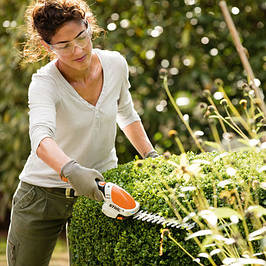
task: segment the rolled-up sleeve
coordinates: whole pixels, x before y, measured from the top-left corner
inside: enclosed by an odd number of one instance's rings
[[[56,126],[56,110],[57,96],[55,84],[50,80],[45,78],[41,78],[37,75],[33,77],[33,78],[31,83],[29,87],[28,99],[29,111],[29,132],[31,143],[31,148],[34,154],[36,154],[37,149],[42,139],[49,137],[55,140]]]
[[[128,78],[129,78],[128,66],[126,61],[123,56],[121,56],[122,62],[122,85],[119,99],[118,104],[118,109],[117,122],[120,128],[123,129],[130,124],[136,121],[140,121],[141,120],[139,116],[134,108],[134,106],[131,95],[129,91],[130,85]]]

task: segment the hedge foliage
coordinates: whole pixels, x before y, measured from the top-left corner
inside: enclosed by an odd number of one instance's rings
[[[197,180],[197,185],[204,193],[210,205],[213,206],[213,187],[217,187],[217,199],[218,207],[225,206],[233,208],[234,203],[224,199],[222,192],[231,190],[234,185],[240,193],[247,184],[262,184],[266,179],[266,171],[259,171],[264,164],[265,152],[248,151],[250,152],[233,152],[221,155],[215,152],[198,154],[187,153],[185,162],[180,162],[182,156],[172,155],[165,155],[155,159],[137,160],[119,166],[104,173],[105,181],[115,183],[127,190],[141,204],[141,209],[171,218],[175,217],[172,208],[167,204],[166,199],[169,192],[163,182],[175,190],[175,194],[185,205],[190,203],[195,206],[188,192],[182,192],[182,188],[189,186],[190,182],[179,176],[176,172],[179,166],[188,167],[196,162],[202,166],[201,175]],[[84,197],[80,197],[74,207],[73,216],[69,229],[70,247],[73,253],[73,265],[186,265],[193,264],[192,259],[179,248],[167,237],[163,237],[163,255],[159,255],[161,236],[161,230],[163,226],[130,219],[123,221],[114,220],[105,216],[101,211],[101,203],[92,201]],[[200,250],[193,240],[185,241],[187,234],[186,230],[171,228],[170,230],[174,238],[191,254],[196,257]],[[251,192],[259,198],[260,205],[266,206],[266,196],[262,186],[251,186]],[[223,180],[228,180],[233,179],[233,183],[223,187],[217,184]],[[231,167],[237,170],[235,176],[229,176],[227,169]],[[207,259],[202,259],[203,265],[209,265]],[[188,193],[185,198],[184,193]]]
[[[188,114],[193,130],[203,130],[208,139],[210,133],[206,120],[200,115],[198,103],[206,100],[202,95],[202,90],[207,89],[214,93],[216,89],[213,80],[220,77],[224,82],[226,91],[236,106],[242,97],[241,84],[246,78],[240,61],[225,23],[217,1],[177,0],[166,1],[138,0],[87,0],[98,20],[100,26],[107,31],[106,37],[94,41],[94,45],[103,49],[116,50],[125,56],[129,64],[131,89],[136,108],[142,119],[149,136],[158,149],[162,151],[168,150],[174,153],[178,152],[176,145],[166,135],[171,128],[179,132],[179,136],[187,150],[197,150],[183,125],[177,118],[175,112],[168,102],[158,74],[161,68],[167,68],[171,74],[169,85],[175,99],[179,97],[189,97],[189,104],[182,107],[182,111]],[[30,144],[28,134],[28,124],[27,91],[32,75],[45,61],[20,67],[22,43],[25,41],[24,20],[25,9],[31,0],[0,0],[0,159],[0,195],[2,203],[0,207],[0,220],[3,219],[7,206],[10,206],[11,198],[18,181],[18,176],[22,169],[30,151]],[[266,6],[264,0],[251,0],[241,1],[231,0],[227,2],[230,11],[234,6],[238,12],[232,15],[244,45],[249,52],[251,65],[257,78],[261,81],[261,87],[265,91],[266,70],[265,47],[265,14]],[[137,152],[119,130],[117,140],[117,152],[121,164],[130,161]]]

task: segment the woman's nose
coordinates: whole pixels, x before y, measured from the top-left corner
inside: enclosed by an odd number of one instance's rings
[[[74,49],[73,52],[73,54],[78,54],[82,52],[84,50],[82,48],[77,45],[75,45],[73,49]]]

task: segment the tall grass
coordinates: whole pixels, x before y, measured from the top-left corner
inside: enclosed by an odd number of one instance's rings
[[[164,70],[162,74],[164,88],[180,119],[184,123],[200,152],[204,152],[207,146],[221,153],[215,159],[224,161],[223,175],[220,169],[215,169],[215,161],[202,161],[190,165],[186,157],[185,151],[176,131],[172,130],[168,134],[173,137],[181,152],[181,161],[175,173],[185,180],[187,188],[186,192],[182,192],[184,197],[193,199],[194,204],[188,204],[178,198],[179,188],[172,189],[162,180],[168,192],[165,196],[175,211],[177,218],[181,224],[190,221],[194,223],[193,227],[188,230],[187,241],[194,240],[202,251],[198,254],[193,254],[176,241],[168,229],[162,229],[161,254],[163,250],[163,236],[167,235],[174,243],[192,258],[194,262],[200,265],[210,265],[266,265],[266,224],[265,220],[266,210],[261,204],[256,193],[259,189],[266,190],[266,165],[254,170],[264,176],[264,181],[255,180],[251,177],[247,180],[243,179],[240,173],[230,160],[230,152],[236,149],[232,147],[232,142],[237,142],[237,149],[261,152],[265,155],[264,164],[266,160],[266,145],[264,128],[266,124],[264,114],[257,104],[254,90],[246,84],[243,85],[243,99],[239,101],[239,106],[242,110],[242,116],[226,94],[221,80],[217,79],[215,83],[218,91],[222,93],[223,98],[217,107],[210,91],[203,91],[209,105],[203,104],[203,115],[209,122],[214,141],[198,140],[188,122],[184,120],[183,115],[168,87],[167,74]],[[204,164],[210,164],[216,175],[219,179],[217,184],[213,184],[213,201],[211,205],[204,192],[199,187],[197,183],[202,176]],[[220,199],[226,201],[226,206],[219,206]],[[184,215],[179,214],[176,209],[181,209]],[[222,131],[222,136],[219,135],[218,131]]]

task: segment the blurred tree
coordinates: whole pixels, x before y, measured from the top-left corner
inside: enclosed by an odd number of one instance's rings
[[[136,108],[141,115],[146,129],[159,150],[167,149],[173,152],[179,152],[176,145],[169,140],[166,133],[172,128],[176,129],[186,149],[197,150],[184,126],[168,104],[167,98],[162,88],[162,83],[158,74],[161,68],[166,68],[170,74],[169,83],[170,88],[178,101],[183,112],[189,115],[190,122],[194,130],[203,130],[207,138],[210,138],[206,121],[199,111],[199,101],[205,100],[202,94],[203,89],[207,89],[214,93],[216,89],[213,82],[215,78],[220,78],[224,81],[227,93],[236,105],[242,96],[242,84],[247,80],[242,65],[235,48],[218,4],[213,1],[200,2],[195,0],[179,1],[143,1],[139,0],[123,2],[118,1],[111,1],[111,5],[107,6],[107,1],[98,1],[98,4],[93,6],[96,14],[105,14],[98,17],[100,25],[107,28],[108,35],[99,45],[104,48],[118,50],[127,58],[130,67],[132,90]],[[266,77],[265,50],[265,30],[264,23],[266,7],[265,1],[248,1],[244,3],[236,1],[229,1],[228,5],[245,46],[249,52],[251,64],[259,82],[263,85]],[[117,144],[120,158],[130,160],[128,149],[133,152],[125,139],[119,136]]]
[[[184,114],[188,114],[189,120],[193,130],[201,130],[209,139],[209,130],[206,122],[199,110],[199,102],[205,101],[202,92],[205,88],[215,93],[214,79],[221,78],[224,82],[227,93],[236,105],[242,96],[242,85],[246,77],[217,2],[212,0],[205,1],[193,0],[164,0],[160,1],[146,0],[99,0],[88,2],[96,15],[99,23],[107,32],[106,37],[95,40],[94,47],[118,51],[125,56],[128,62],[130,71],[131,90],[137,110],[141,116],[149,136],[159,151],[168,150],[175,153],[179,153],[177,146],[170,140],[167,134],[170,129],[175,129],[187,150],[197,150],[191,138],[170,104],[163,89],[159,74],[161,68],[167,69],[169,74],[169,86]],[[10,196],[13,192],[20,172],[30,151],[28,128],[27,89],[32,75],[44,62],[29,65],[23,68],[19,65],[21,58],[20,52],[24,38],[23,19],[25,8],[30,1],[0,0],[0,75],[1,79],[0,88],[0,182],[1,200],[0,219],[4,215],[7,204],[10,204]],[[265,24],[266,2],[262,0],[255,1],[251,0],[241,1],[231,0],[227,2],[243,42],[249,53],[251,65],[258,80],[265,92],[266,68],[266,58],[265,54],[266,40]],[[136,152],[119,130],[117,141],[117,149],[120,164],[132,160]]]

